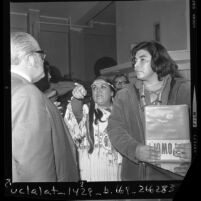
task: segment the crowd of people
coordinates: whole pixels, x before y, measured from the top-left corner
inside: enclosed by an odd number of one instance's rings
[[[146,41],[138,43],[132,50],[131,60],[136,77],[132,83],[125,74],[117,74],[112,80],[104,76],[97,76],[88,87],[83,81],[59,79],[52,81],[51,76],[50,64],[45,59],[45,55],[37,41],[28,33],[14,31],[11,35],[11,78],[12,100],[12,178],[13,182],[67,182],[83,180],[92,181],[117,181],[160,180],[164,179],[157,171],[147,164],[160,160],[160,153],[156,148],[145,144],[144,109],[147,105],[175,105],[186,104],[190,108],[190,83],[179,75],[177,64],[172,60],[167,51],[161,44],[155,41]],[[175,156],[185,159],[191,159],[191,143],[182,143],[175,148]],[[181,163],[181,168],[176,169],[179,175],[185,176],[191,163],[185,164]]]

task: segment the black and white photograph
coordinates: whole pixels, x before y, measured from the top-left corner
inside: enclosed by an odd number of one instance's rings
[[[192,190],[193,181],[196,177],[198,148],[197,115],[197,28],[196,19],[197,0],[133,0],[128,1],[11,1],[6,3],[4,26],[6,27],[4,37],[5,75],[4,84],[4,128],[6,128],[4,144],[4,197],[14,199],[16,198],[62,200],[131,200],[170,201],[179,200],[181,194],[188,195]]]

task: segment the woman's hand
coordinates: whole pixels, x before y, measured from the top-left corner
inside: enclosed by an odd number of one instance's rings
[[[72,93],[74,98],[78,99],[82,99],[86,96],[87,92],[83,86],[81,84],[75,83],[76,87],[73,89]]]

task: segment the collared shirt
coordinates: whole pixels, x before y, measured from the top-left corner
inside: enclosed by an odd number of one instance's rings
[[[33,82],[31,80],[26,74],[13,69],[11,69],[11,73],[14,73],[22,77],[28,81],[29,82]]]

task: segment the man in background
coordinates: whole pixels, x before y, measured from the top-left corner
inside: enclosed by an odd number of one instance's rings
[[[45,56],[38,43],[31,35],[23,32],[13,32],[11,35],[11,74],[12,104],[12,182],[69,182],[78,181],[79,179],[76,160],[76,155],[74,145],[68,130],[57,108],[33,83],[38,81],[44,77],[44,71],[43,64]]]
[[[127,76],[124,74],[117,74],[113,79],[113,83],[117,92],[119,90],[123,88],[124,88],[129,84],[129,80]]]

